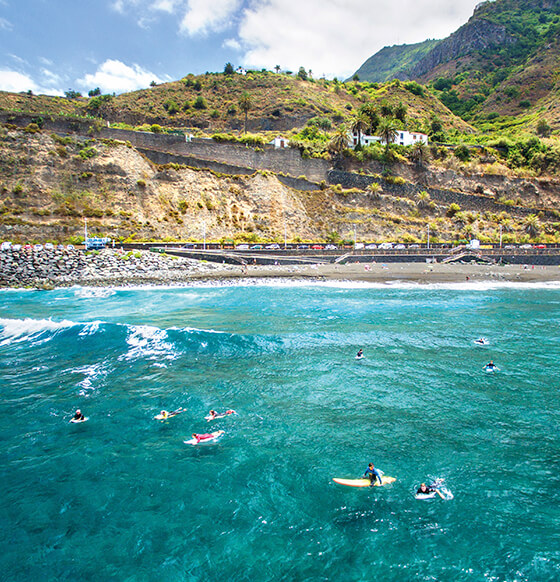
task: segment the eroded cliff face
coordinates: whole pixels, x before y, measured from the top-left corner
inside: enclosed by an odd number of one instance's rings
[[[421,241],[428,223],[432,234],[451,241],[464,231],[493,237],[499,227],[497,222],[507,220],[509,232],[518,237],[523,234],[525,216],[544,210],[542,220],[551,236],[555,235],[560,192],[557,182],[550,180],[531,181],[494,176],[469,175],[451,167],[423,169],[403,164],[392,168],[402,182],[380,179],[381,168],[348,166],[342,176],[346,189],[333,185],[306,191],[289,188],[274,174],[266,171],[247,175],[227,175],[170,164],[162,166],[154,164],[128,143],[74,136],[62,137],[13,129],[0,131],[0,240],[19,242],[68,242],[83,234],[86,218],[89,233],[129,240],[203,240],[230,239],[256,241],[310,240],[324,240],[331,232],[352,240],[355,228],[360,239],[372,241],[387,240]],[[417,193],[425,188],[431,192],[432,200],[420,199]],[[449,211],[452,203],[459,204],[460,210]],[[373,180],[377,182],[375,189],[367,188]]]
[[[467,23],[441,42],[430,51],[412,68],[409,74],[410,78],[427,81],[433,78],[433,72],[441,65],[462,57],[468,56],[476,51],[483,50],[492,46],[498,46],[516,41],[507,32],[505,27],[487,20],[474,17]]]

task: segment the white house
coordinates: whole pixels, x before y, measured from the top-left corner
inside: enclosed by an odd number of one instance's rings
[[[242,68],[244,67],[239,66],[236,70],[235,72],[238,74],[242,75],[246,75],[247,73],[246,69]]]
[[[278,136],[271,141],[270,140],[269,145],[274,145],[275,148],[288,148],[289,146],[289,139],[282,137]]]
[[[405,130],[398,130],[395,139],[391,142],[398,145],[409,146],[419,142],[426,144],[428,144],[428,136],[425,134],[417,132],[409,132]],[[385,143],[381,137],[362,134],[360,136],[360,145],[365,146],[370,145],[376,142],[379,142],[385,146]],[[349,147],[355,147],[358,143],[358,134],[354,133],[349,141]]]

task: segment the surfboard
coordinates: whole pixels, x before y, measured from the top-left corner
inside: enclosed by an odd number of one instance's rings
[[[205,420],[210,421],[227,417],[227,416],[236,415],[238,414],[234,411],[232,410],[224,413],[218,414],[217,415],[213,417],[209,415],[205,416]]]
[[[499,368],[495,366],[493,367],[484,366],[484,368],[483,368],[486,373],[494,373],[499,371]]]
[[[339,484],[351,487],[370,487],[371,483],[369,479],[351,479],[337,478],[333,478],[333,481]],[[397,478],[383,475],[382,477],[382,481],[381,485],[376,481],[375,486],[380,486],[386,485],[395,482]]]
[[[84,419],[80,419],[80,420],[72,418],[69,422],[72,423],[76,423],[74,424],[81,423],[85,422],[90,419],[88,418],[90,417],[85,417]]]
[[[165,416],[161,414],[157,414],[154,418],[154,419],[159,420],[166,420],[178,415],[179,414],[185,411],[185,409],[181,408],[180,408],[175,411],[170,412]]]
[[[196,438],[192,438],[184,441],[185,444],[194,445],[198,445],[217,442],[216,441],[224,434],[224,430],[220,430],[209,434],[214,435],[210,438],[208,438],[197,442]]]
[[[473,340],[473,344],[474,343],[477,345],[488,345],[489,343],[487,339],[481,338],[482,339]]]
[[[430,493],[417,493],[415,496],[416,499],[419,500],[433,499],[438,494],[434,491]]]
[[[356,360],[360,360],[364,358],[364,356],[362,355],[360,356],[356,356],[355,358]]]

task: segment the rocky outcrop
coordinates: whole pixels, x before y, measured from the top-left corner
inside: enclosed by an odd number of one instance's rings
[[[77,285],[91,286],[106,285],[124,286],[123,285],[154,283],[161,284],[181,283],[197,277],[210,277],[218,273],[223,274],[236,268],[229,265],[220,265],[205,263],[191,259],[162,255],[145,251],[126,252],[121,250],[105,250],[98,252],[85,253],[79,250],[34,250],[30,249],[14,250],[0,250],[0,287],[31,287],[46,288]]]
[[[442,64],[490,47],[514,42],[514,38],[508,34],[505,27],[487,20],[473,17],[469,22],[438,44],[411,69],[409,76],[414,79],[422,79],[429,76],[431,71]]]

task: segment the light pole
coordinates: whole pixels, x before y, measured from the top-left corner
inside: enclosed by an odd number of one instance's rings
[[[354,250],[356,247],[357,238],[356,233],[356,226],[354,223]]]
[[[499,246],[501,250],[502,247],[502,224],[500,224],[500,239]]]
[[[87,251],[87,241],[88,237],[87,228],[87,218],[84,218],[84,224],[85,222],[84,229],[84,234],[85,232],[84,241],[85,248]]]
[[[206,250],[206,225],[204,220],[202,224],[203,226],[203,250]]]
[[[430,247],[430,228],[428,223],[427,228],[427,249],[431,248]]]

